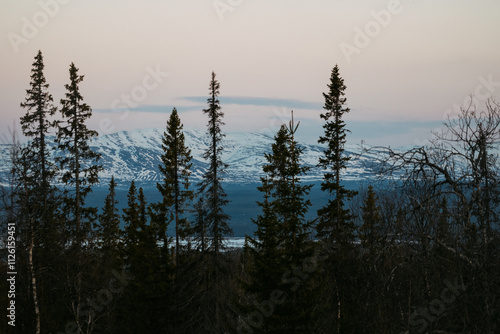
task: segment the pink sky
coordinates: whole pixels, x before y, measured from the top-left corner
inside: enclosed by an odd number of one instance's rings
[[[441,121],[446,114],[475,92],[481,97],[500,96],[500,20],[500,4],[497,0],[475,1],[392,0],[388,1],[301,1],[227,0],[171,1],[157,0],[133,1],[57,0],[23,1],[5,0],[0,5],[1,60],[0,65],[0,133],[5,134],[7,127],[25,112],[18,105],[24,98],[34,57],[39,49],[43,52],[46,66],[45,74],[55,101],[63,96],[70,62],[74,62],[85,77],[81,89],[86,101],[95,111],[89,125],[102,133],[145,127],[163,127],[172,106],[178,106],[185,126],[203,127],[205,123],[200,104],[184,98],[207,96],[211,70],[215,71],[221,83],[221,97],[233,97],[231,104],[224,105],[227,131],[261,131],[286,115],[286,110],[294,108],[297,116],[303,121],[305,133],[314,137],[321,129],[319,115],[331,69],[337,63],[347,86],[346,95],[351,112],[347,118],[357,130],[352,136],[357,140],[367,137],[375,144],[412,144],[426,138],[428,124]],[[123,105],[124,97],[130,96],[135,107],[127,111],[105,112]],[[277,103],[239,103],[237,97],[264,98]],[[369,121],[389,125],[383,132],[365,125]],[[400,124],[409,129],[402,133]]]

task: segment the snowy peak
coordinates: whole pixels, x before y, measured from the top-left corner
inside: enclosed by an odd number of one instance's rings
[[[100,182],[105,182],[113,176],[118,180],[125,181],[135,180],[156,182],[161,179],[158,166],[161,164],[163,128],[151,128],[120,132],[99,136],[90,143],[91,148],[102,155],[100,162],[105,169],[100,173]],[[226,133],[223,143],[224,150],[222,158],[229,166],[223,179],[228,182],[258,182],[263,175],[262,166],[266,163],[265,154],[271,152],[271,146],[274,141],[273,137],[258,133],[236,132],[238,133]],[[184,128],[186,144],[190,149],[193,156],[192,177],[194,182],[199,181],[208,164],[202,157],[208,146],[209,139],[205,131],[191,128]],[[361,148],[357,146],[346,146],[346,154],[351,156],[347,171],[343,178],[347,180],[355,180],[373,177],[376,160],[373,156],[360,155]],[[303,181],[314,181],[322,179],[323,171],[316,167],[319,158],[323,151],[323,147],[319,145],[301,145],[304,149],[302,160],[305,165],[311,167],[309,173],[303,177]],[[0,145],[0,160],[2,160],[2,168],[0,172],[4,181],[9,169],[9,145]]]
[[[118,179],[127,180],[158,181],[160,177],[158,166],[161,162],[163,129],[139,129],[141,130],[125,131],[102,136],[93,141],[91,147],[103,155],[101,162],[104,167],[104,172],[100,176],[107,179],[114,175]],[[224,180],[230,182],[258,182],[263,175],[262,166],[266,163],[265,154],[271,152],[271,146],[275,140],[271,137],[260,133],[234,132],[236,133],[227,133],[222,144],[224,148],[222,156],[223,161],[229,165]],[[202,157],[208,146],[209,138],[205,131],[191,128],[184,128],[186,144],[190,149],[193,157],[192,178],[199,181],[207,166],[207,162]],[[361,156],[361,147],[355,146],[346,146],[346,153],[351,156],[347,172],[344,176],[345,179],[359,179],[373,176],[374,157]],[[322,179],[323,172],[316,167],[319,158],[323,151],[323,147],[319,145],[301,145],[304,149],[302,160],[305,165],[311,167],[310,173],[302,178],[308,181],[314,181]]]

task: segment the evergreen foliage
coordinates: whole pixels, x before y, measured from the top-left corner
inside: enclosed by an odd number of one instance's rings
[[[121,321],[123,326],[122,333],[146,333],[157,332],[160,328],[164,333],[169,327],[169,306],[172,302],[171,298],[172,280],[172,266],[169,254],[162,253],[158,245],[157,232],[154,225],[148,224],[147,203],[142,188],[137,189],[133,180],[128,191],[128,207],[123,209],[123,218],[126,224],[124,236],[125,248],[125,262],[128,274],[133,278],[125,291],[126,296],[121,306],[123,311]]]
[[[120,217],[117,206],[118,202],[116,198],[116,183],[113,175],[109,184],[109,192],[105,199],[102,213],[99,217],[99,224],[97,227],[97,232],[98,244],[103,254],[103,258],[107,261],[115,262],[121,257],[121,244]],[[115,265],[111,267],[118,269]]]
[[[98,173],[103,167],[97,164],[101,155],[91,150],[89,143],[98,133],[87,128],[85,121],[91,117],[92,113],[90,106],[83,101],[79,86],[85,77],[78,74],[78,70],[72,62],[69,69],[70,83],[65,85],[66,91],[65,98],[61,100],[61,113],[64,121],[58,124],[57,141],[60,154],[57,159],[63,172],[62,181],[65,185],[74,187],[74,195],[67,194],[65,204],[67,217],[71,223],[77,247],[81,246],[82,242],[90,232],[90,221],[95,218],[96,208],[85,208],[85,198],[91,190],[93,185],[98,183]]]
[[[104,201],[102,212],[98,217],[98,222],[95,227],[95,234],[96,240],[93,252],[97,258],[95,259],[98,270],[91,275],[96,287],[104,287],[109,286],[115,276],[114,274],[122,272],[124,265],[124,251],[122,241],[123,234],[120,228],[121,218],[118,212],[118,204],[116,190],[117,185],[113,175],[109,183],[109,192]],[[98,307],[101,313],[95,326],[96,332],[116,333],[119,326],[116,313],[121,301],[121,295],[115,292],[113,298],[105,301],[104,305]],[[124,289],[121,287],[116,290]]]
[[[351,326],[350,319],[345,315],[350,311],[349,307],[354,304],[351,300],[354,296],[356,289],[351,283],[352,277],[357,269],[353,261],[353,255],[350,251],[354,249],[355,233],[354,216],[346,205],[358,192],[349,190],[341,183],[342,172],[346,169],[350,157],[345,155],[345,148],[347,131],[343,116],[351,110],[346,105],[345,91],[346,87],[343,79],[340,75],[338,65],[332,69],[327,92],[322,94],[326,102],[322,108],[326,111],[319,116],[325,121],[323,126],[324,134],[319,138],[318,143],[326,145],[323,155],[319,159],[318,167],[325,171],[321,188],[328,196],[328,203],[317,211],[318,221],[316,226],[317,236],[328,244],[338,247],[337,251],[329,253],[328,259],[323,263],[326,273],[322,280],[323,297],[320,302],[321,306],[321,311],[324,315],[323,320],[326,327],[335,328],[335,332],[339,333],[348,331]]]
[[[49,85],[46,81],[43,71],[44,69],[43,54],[39,51],[33,64],[30,87],[26,92],[27,96],[21,106],[27,110],[25,115],[20,120],[23,134],[29,141],[21,150],[19,160],[15,167],[19,170],[15,173],[19,178],[18,182],[23,189],[19,203],[23,208],[25,218],[33,224],[30,228],[34,234],[35,247],[40,247],[40,251],[47,251],[57,245],[57,220],[56,216],[58,204],[57,191],[53,185],[55,174],[57,170],[48,147],[48,138],[50,131],[55,128],[56,122],[50,119],[56,112],[52,96],[48,91]]]
[[[92,269],[96,266],[96,259],[91,255],[94,247],[93,236],[93,226],[97,218],[97,208],[85,206],[85,199],[92,190],[92,186],[98,183],[98,173],[102,168],[98,163],[100,155],[92,150],[89,145],[93,137],[97,136],[97,132],[87,128],[86,121],[91,117],[92,113],[90,106],[84,102],[79,86],[83,80],[84,76],[78,74],[78,70],[72,62],[69,69],[69,83],[65,85],[66,90],[65,97],[60,100],[62,121],[58,122],[56,141],[59,152],[56,158],[61,172],[61,181],[65,186],[62,207],[62,213],[65,220],[65,228],[63,232],[67,240],[65,262],[66,288],[71,298],[69,308],[78,331],[90,331],[95,324],[95,318],[91,316],[93,311],[82,307],[87,299],[91,298],[93,281],[92,277],[93,273]]]
[[[362,212],[362,217],[363,223],[360,229],[360,237],[363,247],[369,250],[372,255],[381,249],[382,227],[382,218],[380,213],[380,209],[377,204],[377,197],[371,184],[368,188],[367,197],[364,204],[361,208]]]
[[[228,287],[229,281],[227,256],[221,253],[225,248],[224,238],[231,235],[232,231],[228,223],[229,217],[224,211],[224,207],[228,202],[227,195],[222,187],[223,176],[228,165],[222,161],[223,143],[224,135],[221,128],[224,123],[222,119],[224,115],[218,99],[220,85],[213,71],[209,87],[209,96],[207,100],[208,108],[202,110],[208,117],[207,132],[209,140],[209,145],[203,156],[208,162],[208,168],[202,177],[202,181],[198,185],[198,202],[197,209],[198,215],[203,214],[203,217],[198,216],[194,228],[198,250],[202,252],[200,256],[195,258],[191,268],[198,272],[191,280],[195,289],[197,297],[191,304],[191,309],[196,309],[195,313],[198,320],[191,325],[189,331],[207,331],[215,333],[225,333],[230,326],[233,315]]]
[[[30,157],[32,162],[38,164],[38,168],[31,168],[32,172],[40,174],[34,175],[44,190],[50,187],[50,183],[55,173],[55,169],[51,159],[50,152],[47,147],[47,137],[56,124],[50,117],[54,115],[57,109],[53,104],[53,97],[48,91],[49,85],[46,81],[43,71],[44,69],[43,56],[41,51],[39,51],[33,64],[31,77],[30,88],[26,91],[27,95],[24,102],[20,106],[28,110],[20,120],[23,134],[30,139],[26,148],[34,155]]]
[[[163,153],[161,157],[163,163],[158,167],[163,176],[163,183],[157,183],[157,187],[163,198],[162,202],[158,204],[161,212],[166,212],[169,208],[171,211],[171,219],[175,224],[176,257],[179,257],[180,249],[180,239],[182,239],[187,235],[189,228],[189,223],[187,218],[184,214],[188,201],[193,200],[193,191],[189,189],[190,185],[189,181],[192,156],[190,151],[185,144],[185,137],[183,131],[183,126],[177,112],[174,107],[166,126],[166,130],[163,135],[162,144]],[[165,230],[162,234],[166,234],[166,227]]]
[[[135,185],[135,181],[132,181],[130,185],[129,190],[127,196],[127,207],[123,209],[123,220],[125,223],[125,235],[124,241],[126,246],[128,250],[134,251],[138,244],[140,231],[145,229],[145,226],[141,226],[140,213],[140,209],[139,205],[137,201],[137,189]],[[131,255],[133,254],[127,254],[127,257]]]
[[[326,171],[320,188],[332,196],[328,201],[327,205],[318,210],[318,217],[319,221],[317,225],[318,237],[323,238],[331,242],[336,241],[346,246],[354,240],[354,225],[352,221],[353,217],[349,209],[345,208],[345,202],[353,198],[357,192],[345,188],[341,183],[341,177],[342,173],[347,167],[347,163],[351,158],[344,155],[347,131],[343,116],[351,110],[346,105],[345,91],[346,87],[343,80],[340,76],[338,65],[336,65],[332,71],[328,86],[329,91],[323,94],[325,101],[323,108],[326,111],[319,116],[326,122],[323,126],[324,130],[324,135],[317,141],[321,144],[326,144],[326,148],[324,152],[324,156],[320,157],[318,166]]]
[[[208,116],[207,130],[209,138],[209,144],[207,149],[203,156],[208,162],[209,166],[198,186],[198,197],[204,197],[204,201],[206,208],[206,213],[205,222],[209,225],[205,228],[210,238],[209,245],[210,250],[217,254],[224,249],[224,243],[223,238],[232,234],[232,230],[228,223],[229,217],[224,211],[224,206],[228,204],[227,195],[222,187],[223,176],[228,165],[222,161],[223,141],[225,135],[222,131],[221,126],[225,124],[222,119],[224,116],[218,99],[220,84],[216,79],[216,75],[212,71],[212,78],[210,82],[209,91],[210,97],[207,99],[208,107],[202,112]]]
[[[500,105],[491,100],[481,112],[470,106],[445,124],[446,128],[429,145],[402,152],[386,148],[376,148],[385,155],[381,165],[386,178],[397,176],[397,182],[380,183],[358,198],[340,182],[349,160],[344,151],[347,131],[343,116],[348,110],[344,96],[345,85],[335,65],[325,98],[324,135],[319,138],[326,148],[317,165],[325,171],[322,188],[328,202],[319,212],[316,221],[306,220],[311,186],[303,182],[309,169],[302,161],[302,149],[296,139],[297,124],[293,120],[279,129],[265,162],[259,190],[262,194],[253,237],[247,237],[244,250],[225,248],[224,238],[230,235],[229,218],[224,211],[228,199],[222,187],[226,165],[222,160],[224,145],[218,83],[213,72],[207,109],[209,149],[205,153],[208,165],[199,187],[198,200],[188,210],[192,196],[189,187],[191,155],[185,144],[182,125],[175,108],[170,115],[163,138],[161,171],[164,177],[157,185],[162,201],[148,205],[145,191],[131,181],[125,208],[118,212],[119,186],[113,176],[100,213],[84,204],[97,181],[98,155],[90,149],[90,140],[97,134],[85,126],[92,112],[78,90],[83,78],[72,63],[65,99],[61,100],[62,122],[54,123],[55,111],[45,78],[42,53],[38,52],[33,63],[30,86],[21,107],[26,110],[20,121],[27,143],[22,145],[13,137],[10,153],[10,176],[0,183],[0,259],[0,306],[7,310],[12,286],[10,271],[15,269],[15,297],[16,327],[0,322],[0,333],[346,333],[497,333],[500,326],[500,264],[498,132],[500,125]],[[176,222],[175,251],[167,227],[170,222]],[[58,151],[54,154],[48,147],[55,126]],[[353,238],[356,221],[361,244]],[[186,234],[187,247],[178,247]],[[317,221],[317,236],[311,235]]]
[[[29,249],[28,258],[31,296],[35,318],[35,332],[40,333],[46,322],[42,323],[40,308],[45,309],[47,295],[39,288],[47,278],[47,269],[54,271],[58,264],[50,260],[61,255],[61,243],[59,231],[58,206],[58,192],[53,185],[56,169],[48,145],[48,138],[56,123],[52,118],[56,111],[52,96],[48,91],[49,85],[46,81],[44,74],[44,65],[42,52],[38,50],[31,72],[30,88],[26,90],[26,98],[20,105],[27,113],[20,119],[23,135],[27,137],[29,141],[21,150],[18,159],[14,165],[18,191],[17,202],[19,209],[22,213],[18,219],[20,230],[27,236],[26,245]]]
[[[246,290],[254,295],[256,306],[270,299],[274,291],[283,291],[287,302],[273,306],[274,311],[267,315],[257,332],[270,333],[297,333],[312,330],[314,322],[312,309],[314,293],[312,277],[308,275],[299,278],[296,273],[301,271],[305,260],[312,257],[313,249],[309,238],[311,231],[311,223],[304,218],[311,203],[305,198],[313,185],[302,185],[299,178],[307,173],[308,168],[301,165],[300,156],[303,150],[295,140],[295,134],[299,124],[295,125],[293,119],[288,126],[283,125],[275,136],[275,142],[272,146],[272,153],[266,155],[267,164],[262,166],[267,178],[261,178],[262,186],[258,189],[264,193],[264,201],[258,203],[263,212],[254,222],[257,226],[254,238],[247,238],[246,254],[250,258],[249,281],[246,285]],[[250,306],[249,314],[253,311]]]

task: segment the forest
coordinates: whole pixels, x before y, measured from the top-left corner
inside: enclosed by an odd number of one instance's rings
[[[492,99],[463,106],[458,114],[449,117],[426,145],[403,151],[388,147],[365,147],[380,157],[379,181],[357,190],[346,189],[342,178],[350,158],[344,150],[350,131],[343,117],[348,113],[346,87],[338,66],[333,67],[324,93],[323,130],[317,141],[325,148],[315,168],[323,170],[321,188],[327,203],[314,213],[314,219],[305,218],[312,204],[308,196],[312,186],[302,180],[311,167],[306,167],[301,160],[303,149],[296,136],[301,124],[292,116],[277,132],[262,169],[265,175],[260,181],[261,200],[254,204],[260,213],[251,220],[256,232],[246,236],[244,248],[228,248],[225,241],[232,235],[231,218],[224,209],[230,201],[224,189],[224,175],[228,166],[221,157],[224,150],[224,113],[219,100],[220,84],[212,71],[206,105],[199,115],[206,118],[207,149],[203,156],[208,165],[199,184],[191,184],[191,148],[186,146],[180,114],[175,108],[166,116],[159,167],[163,179],[156,185],[162,201],[149,203],[142,188],[130,182],[125,209],[118,210],[114,177],[109,183],[109,193],[100,207],[86,206],[86,199],[99,182],[100,156],[90,148],[91,141],[99,134],[85,125],[93,111],[83,98],[79,84],[85,79],[73,62],[69,68],[69,79],[64,97],[56,106],[45,78],[43,56],[40,50],[34,59],[20,123],[26,144],[12,135],[9,178],[3,181],[0,196],[0,308],[6,312],[0,324],[0,333],[416,333],[500,333],[500,172],[500,104]],[[51,133],[55,134],[56,150],[48,149]]]

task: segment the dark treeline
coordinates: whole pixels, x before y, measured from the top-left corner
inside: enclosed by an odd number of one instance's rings
[[[247,238],[243,249],[227,249],[225,239],[233,234],[225,207],[230,201],[222,186],[227,165],[221,158],[224,151],[223,114],[218,98],[220,86],[212,72],[206,109],[208,148],[204,155],[208,165],[199,185],[191,186],[191,151],[185,142],[182,123],[175,107],[166,122],[159,169],[163,177],[157,185],[162,201],[149,204],[142,189],[131,182],[125,209],[118,211],[114,177],[109,184],[109,192],[101,208],[87,206],[86,198],[98,182],[100,155],[90,149],[89,142],[98,134],[84,125],[92,113],[78,89],[83,77],[71,63],[65,97],[55,106],[43,73],[42,52],[35,57],[21,119],[22,132],[30,141],[21,146],[13,135],[11,150],[12,170],[1,195],[2,256],[0,260],[0,307],[5,311],[15,300],[15,318],[6,316],[0,324],[0,333],[498,333],[500,329],[500,290],[499,177],[500,105],[488,100],[483,109],[471,104],[445,123],[445,128],[426,145],[403,152],[381,147],[369,149],[380,151],[382,182],[354,191],[346,189],[341,182],[350,160],[344,151],[348,133],[343,117],[346,113],[345,83],[335,65],[324,95],[323,132],[318,141],[326,147],[316,167],[325,171],[321,188],[327,201],[313,220],[305,219],[311,205],[308,195],[312,186],[302,182],[309,169],[302,164],[302,148],[295,138],[300,125],[293,118],[277,132],[264,165],[260,188],[259,215],[252,220],[257,230]],[[47,137],[56,133],[57,152],[48,149]],[[15,269],[15,296],[11,295],[10,274]],[[9,262],[9,253],[15,243],[15,263]],[[167,235],[167,226],[174,226],[175,235]]]

